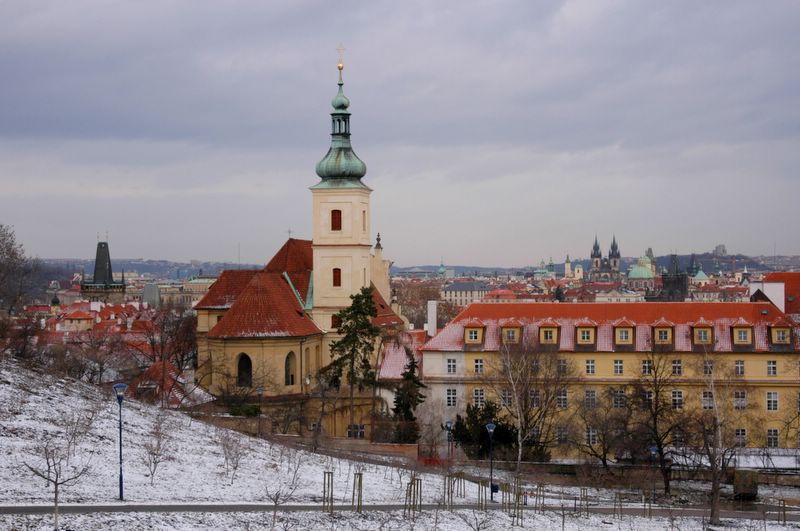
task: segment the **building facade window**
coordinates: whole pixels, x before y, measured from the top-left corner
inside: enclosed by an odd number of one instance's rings
[[[457,398],[456,389],[450,388],[446,390],[446,407],[455,407],[457,403]]]
[[[591,359],[587,360],[586,359],[585,365],[586,363],[586,374],[592,375],[595,374],[595,360]]]
[[[237,387],[252,387],[252,362],[249,356],[244,353],[240,353],[237,365]]]
[[[662,328],[661,329],[657,329],[656,334],[656,343],[663,344],[671,342],[671,329]]]
[[[485,403],[485,394],[484,389],[473,389],[473,405],[476,407],[483,407]]]
[[[737,342],[740,343],[749,343],[750,341],[750,331],[746,329],[737,329]]]
[[[505,330],[505,341],[509,343],[516,343],[517,339],[517,330],[513,328],[510,328]]]
[[[778,411],[778,392],[767,392],[767,411]]]
[[[623,362],[623,360],[614,360],[614,374],[617,375],[622,375],[624,371]]]
[[[681,360],[672,360],[672,375],[676,375],[678,376],[682,375],[682,364]]]
[[[529,395],[530,406],[536,408],[541,407],[541,395],[540,390],[533,389],[535,390],[530,390]]]
[[[745,365],[744,360],[736,360],[735,363],[735,375],[738,376],[744,376],[745,372]]]
[[[542,332],[542,342],[545,343],[555,343],[554,335],[554,331],[551,329],[544,329]]]
[[[590,427],[586,427],[586,444],[591,446],[597,444],[597,429]]]
[[[567,360],[565,359],[559,359],[558,362],[557,366],[558,370],[558,374],[563,375],[567,373]]]
[[[557,444],[562,445],[568,443],[568,429],[564,426],[558,426],[556,430],[556,438]]]
[[[704,375],[709,376],[713,374],[713,361],[709,360],[705,360],[703,363],[703,371]]]
[[[702,406],[704,410],[709,410],[714,408],[714,403],[713,392],[709,391],[702,391]]]
[[[773,332],[773,342],[779,344],[789,344],[789,329],[774,329]]]
[[[341,287],[341,269],[339,268],[333,268],[332,271],[332,285],[335,287]]]
[[[644,407],[651,410],[654,404],[653,403],[654,392],[649,390],[648,391],[644,391],[643,394],[642,398]]]
[[[653,366],[652,360],[648,359],[644,359],[646,360],[642,360],[642,374],[644,375],[648,375],[652,374],[652,370]]]
[[[295,352],[291,351],[286,355],[285,362],[285,386],[291,386],[295,384],[296,360]]]
[[[744,390],[735,390],[734,393],[734,408],[737,410],[745,410],[747,406],[747,392]]]
[[[483,359],[475,359],[474,362],[474,370],[475,374],[483,374],[484,368],[484,363]]]
[[[777,428],[768,428],[767,431],[767,436],[766,440],[768,448],[778,448],[778,438],[779,432]]]
[[[746,428],[735,428],[735,445],[738,447],[745,447],[747,444],[747,432]]]
[[[626,400],[625,393],[624,389],[616,389],[612,391],[612,404],[614,408],[624,408]]]
[[[595,390],[585,390],[584,407],[588,409],[592,409],[596,408],[597,404],[597,396]]]
[[[676,447],[683,447],[685,444],[685,436],[682,430],[678,428],[674,428],[672,434],[672,445]]]
[[[511,408],[513,404],[513,399],[511,391],[508,389],[501,389],[500,402],[501,407]]]
[[[478,330],[472,329],[468,331],[468,337],[470,341],[477,341],[479,336],[478,334]]]
[[[456,359],[450,358],[448,358],[446,363],[447,367],[447,373],[450,374],[455,374],[456,372]]]
[[[706,328],[699,328],[694,330],[695,343],[703,345],[711,343],[710,336],[711,338],[710,330]]]
[[[630,341],[630,333],[629,329],[619,329],[617,334],[617,338],[619,343],[629,343]]]
[[[672,398],[672,409],[677,410],[683,409],[683,392],[680,390],[673,390],[671,394]]]
[[[767,363],[767,375],[770,376],[777,376],[777,361],[775,360],[768,360]]]
[[[568,404],[568,395],[566,389],[560,389],[557,394],[557,407],[560,409],[566,409]]]
[[[342,211],[337,209],[331,211],[331,231],[342,231]]]
[[[365,428],[364,424],[352,424],[347,426],[347,438],[354,438],[363,439],[365,436]]]

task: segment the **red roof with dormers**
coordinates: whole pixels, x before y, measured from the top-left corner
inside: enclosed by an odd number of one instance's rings
[[[519,319],[524,325],[523,336],[537,341],[540,327],[558,326],[561,330],[559,337],[559,351],[574,351],[574,331],[577,324],[589,321],[597,323],[597,352],[614,351],[613,328],[623,322],[635,323],[636,351],[649,351],[652,347],[652,331],[654,326],[674,326],[674,349],[678,352],[692,352],[691,327],[701,325],[714,327],[716,341],[713,350],[720,352],[731,351],[730,331],[732,326],[744,322],[752,323],[754,330],[754,351],[769,351],[767,328],[778,323],[791,323],[788,318],[772,304],[763,302],[743,303],[675,302],[671,303],[602,303],[586,304],[576,303],[508,304],[474,303],[467,307],[448,325],[422,347],[422,351],[464,351],[464,328],[478,320],[485,325],[483,349],[487,351],[498,350],[501,344],[500,330],[507,319]],[[796,349],[800,350],[800,325],[790,324],[795,328]]]
[[[377,289],[372,285],[373,288],[372,293],[373,303],[377,311],[377,316],[372,319],[373,324],[380,327],[391,326],[398,326],[404,324],[401,318],[395,314],[391,307],[385,300]]]

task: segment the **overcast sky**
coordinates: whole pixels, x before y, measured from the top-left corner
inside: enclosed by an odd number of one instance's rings
[[[369,169],[364,180],[372,189],[372,231],[381,232],[385,254],[401,266],[433,263],[522,266],[549,259],[588,257],[596,233],[605,253],[615,233],[624,256],[639,256],[651,245],[656,254],[702,252],[724,242],[731,253],[800,255],[800,2],[670,1],[501,2],[195,1],[142,2],[21,0],[0,2],[0,223],[11,224],[28,251],[42,257],[93,257],[97,233],[109,233],[112,257],[236,261],[264,263],[291,234],[310,239],[311,199],[308,187],[318,182],[313,167],[328,149],[330,100],[336,94],[336,46],[345,45],[345,93],[351,100],[352,145]]]

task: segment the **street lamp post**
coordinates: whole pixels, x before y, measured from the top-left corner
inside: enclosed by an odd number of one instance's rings
[[[113,386],[119,406],[119,500],[123,501],[123,466],[122,443],[122,404],[125,392],[128,386],[126,383],[118,383],[113,385]]]
[[[493,495],[495,490],[495,486],[493,482],[493,436],[496,426],[493,422],[488,422],[485,426],[490,438],[490,499],[493,503]]]
[[[259,409],[257,425],[257,433],[259,438],[261,438],[261,428],[262,406],[262,398],[264,391],[263,385],[256,388],[256,392],[258,396],[258,401]]]
[[[452,459],[452,445],[453,439],[452,432],[453,424],[451,420],[447,420],[445,424],[445,428],[447,432],[448,454],[448,459]]]

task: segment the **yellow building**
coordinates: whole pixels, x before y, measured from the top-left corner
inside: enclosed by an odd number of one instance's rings
[[[687,425],[711,410],[725,416],[725,426],[738,447],[800,448],[797,417],[800,411],[800,326],[769,302],[740,303],[608,303],[472,304],[422,347],[423,382],[427,385],[425,406],[435,409],[435,420],[442,423],[464,414],[468,404],[481,405],[490,400],[500,405],[504,416],[513,421],[520,408],[543,408],[549,398],[554,408],[527,428],[542,437],[553,457],[575,456],[578,449],[593,446],[604,426],[597,425],[610,410],[627,408],[629,400],[653,401],[653,391],[670,406],[665,414],[676,420],[667,444],[682,445]]]
[[[349,100],[343,94],[340,63],[338,93],[333,100],[331,147],[316,169],[321,181],[312,187],[312,240],[289,239],[262,270],[225,270],[195,307],[198,315],[198,380],[210,393],[225,399],[255,401],[260,387],[264,403],[295,415],[293,430],[304,432],[314,427],[322,392],[317,377],[319,370],[331,361],[330,343],[338,338],[335,314],[351,304],[350,297],[364,287],[373,286],[373,298],[378,314],[374,323],[385,328],[404,327],[404,322],[389,305],[389,262],[383,259],[379,235],[373,251],[371,243],[370,189],[361,180],[367,168],[350,146]],[[342,402],[336,403],[335,393],[326,389],[327,400],[337,412],[322,419],[326,435],[342,436],[347,432],[356,438],[368,435],[372,395],[360,396],[356,425],[349,431]]]

